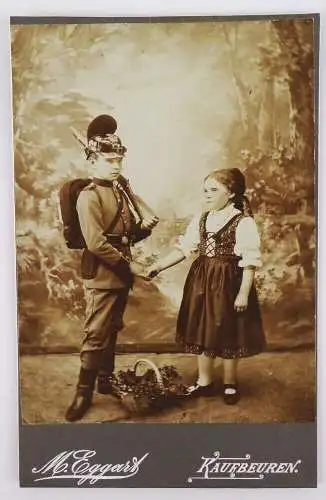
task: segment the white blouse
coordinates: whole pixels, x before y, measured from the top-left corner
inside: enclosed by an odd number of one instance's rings
[[[239,262],[239,267],[245,267],[250,266],[261,267],[260,237],[258,231],[256,223],[252,217],[244,217],[239,222],[236,229],[236,241],[234,249],[234,254],[242,258]],[[192,253],[197,251],[200,243],[200,231],[199,227],[200,219],[202,214],[197,214],[191,221],[186,230],[184,235],[179,238],[177,246],[187,258]],[[236,215],[241,212],[231,204],[222,210],[216,211],[210,211],[207,217],[206,224],[206,231],[214,233],[221,229]]]

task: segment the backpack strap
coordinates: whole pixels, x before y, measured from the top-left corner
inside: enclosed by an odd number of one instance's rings
[[[108,228],[104,231],[104,235],[111,232],[116,226],[121,216],[123,205],[123,200],[120,194],[120,197],[118,193],[118,192],[114,186],[112,188],[117,204],[117,209],[115,214]],[[98,194],[98,195],[100,199],[99,192]]]
[[[144,220],[143,219],[143,215],[140,210],[133,191],[131,187],[130,183],[128,179],[122,176],[119,176],[118,181],[118,182],[122,188],[122,193],[125,198],[126,199],[128,204],[131,205],[132,209],[137,215],[138,216],[140,221]]]

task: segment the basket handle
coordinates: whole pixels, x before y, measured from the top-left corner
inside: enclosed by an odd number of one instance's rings
[[[164,392],[164,386],[162,377],[156,365],[150,360],[146,358],[142,358],[138,360],[137,360],[134,366],[134,370],[136,374],[137,366],[146,364],[150,366],[154,371],[156,376],[157,382],[159,386],[162,393]]]

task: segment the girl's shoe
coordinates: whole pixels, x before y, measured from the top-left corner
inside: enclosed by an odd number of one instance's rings
[[[194,385],[190,386],[187,388],[186,397],[191,397],[206,396],[212,396],[213,394],[214,384],[213,382],[209,384],[204,386],[200,385],[196,382]]]
[[[240,394],[238,390],[237,384],[224,384],[223,398],[225,403],[228,405],[232,405],[237,404],[240,398]]]

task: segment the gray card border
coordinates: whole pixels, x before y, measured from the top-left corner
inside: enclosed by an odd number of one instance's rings
[[[152,23],[195,22],[233,21],[236,20],[261,20],[276,19],[313,18],[315,22],[320,22],[320,13],[292,13],[287,14],[275,14],[229,15],[220,15],[188,16],[184,15],[176,16],[118,16],[103,17],[97,16],[92,17],[82,16],[10,16],[10,24],[76,24],[74,23],[83,24],[116,23]]]

